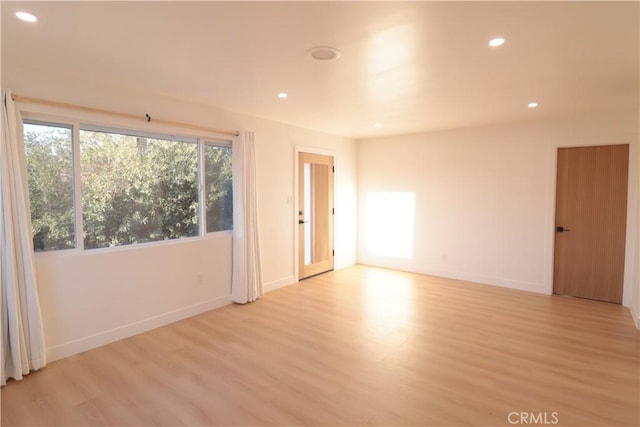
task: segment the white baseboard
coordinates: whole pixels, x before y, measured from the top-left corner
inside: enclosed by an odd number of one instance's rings
[[[357,261],[355,257],[349,257],[348,259],[344,259],[344,260],[336,258],[335,261],[334,269],[337,270],[349,267],[357,264]]]
[[[536,293],[547,294],[551,294],[542,283],[527,282],[496,277],[489,277],[448,270],[441,270],[429,268],[418,267],[404,263],[393,263],[379,262],[376,260],[360,260],[360,264],[400,270],[403,271],[450,279],[465,281],[479,284],[483,284]]]
[[[527,282],[496,277],[488,277],[471,274],[447,271],[429,270],[419,273],[440,277],[447,278],[469,282],[518,290],[536,293],[549,294],[542,283]]]
[[[193,316],[230,304],[231,300],[231,296],[224,296],[178,309],[173,311],[135,322],[82,338],[51,347],[47,348],[47,361],[49,362],[86,351],[123,339]]]
[[[266,283],[263,286],[265,294],[267,292],[268,292],[293,284],[297,282],[294,276],[287,276],[287,277]]]

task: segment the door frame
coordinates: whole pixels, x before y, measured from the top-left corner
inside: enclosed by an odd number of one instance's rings
[[[294,194],[292,206],[292,224],[294,231],[293,259],[294,261],[294,277],[296,282],[300,282],[299,273],[299,227],[297,222],[298,216],[299,190],[298,176],[299,160],[299,153],[303,152],[304,153],[317,154],[332,157],[334,166],[337,170],[337,156],[336,151],[332,150],[321,149],[313,147],[298,145],[294,145],[294,176],[293,180],[294,184],[293,194]],[[335,196],[336,180],[334,175],[333,185],[333,189],[334,207],[335,205]],[[335,216],[334,219],[333,235],[334,247],[335,245]],[[334,259],[334,267],[335,265],[335,257]]]
[[[543,287],[546,294],[552,295],[553,291],[555,248],[554,250],[555,236],[555,227],[557,175],[558,148],[570,148],[617,145],[629,145],[629,165],[628,174],[626,235],[622,306],[631,307],[635,305],[632,299],[634,295],[634,289],[636,278],[635,266],[637,262],[636,246],[638,230],[638,180],[639,166],[638,161],[639,155],[638,141],[632,138],[623,141],[599,138],[595,139],[585,138],[574,143],[560,144],[556,143],[550,144],[548,153],[549,165],[548,171],[549,183],[546,194],[547,208],[545,224],[546,228],[544,248],[546,255],[544,261],[544,269],[545,275]]]

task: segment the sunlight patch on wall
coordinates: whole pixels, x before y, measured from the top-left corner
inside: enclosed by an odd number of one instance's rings
[[[415,192],[368,192],[366,202],[367,215],[365,236],[367,251],[371,254],[396,258],[411,259],[413,255],[413,244],[415,213]]]

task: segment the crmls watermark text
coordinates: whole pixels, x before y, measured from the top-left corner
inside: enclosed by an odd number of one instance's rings
[[[509,424],[516,425],[516,424],[525,425],[555,425],[559,423],[558,412],[510,412],[507,417]]]

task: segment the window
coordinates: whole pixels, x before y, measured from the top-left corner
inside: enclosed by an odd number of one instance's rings
[[[73,143],[71,126],[24,121],[24,141],[26,160],[34,249],[38,251],[42,251],[66,249],[75,247],[75,221],[73,195],[74,182],[73,169]]]
[[[205,143],[205,187],[206,209],[206,228],[207,232],[212,232],[232,229],[233,222],[232,213],[231,147],[217,145],[210,143]]]
[[[88,249],[194,236],[198,235],[197,147],[197,140],[185,141],[165,138],[154,138],[127,134],[123,131],[113,132],[89,130],[83,127],[80,132],[80,151],[84,247]]]
[[[77,229],[82,228],[82,239],[77,239],[77,248],[92,249],[197,236],[206,233],[232,229],[231,146],[223,143],[205,142],[195,138],[171,136],[86,125],[64,125],[40,122],[24,121],[24,132],[33,227],[34,247],[36,251],[75,248]],[[74,144],[73,138],[75,126],[79,140]],[[78,167],[76,172],[73,167],[75,153]],[[74,188],[74,180],[80,183]],[[198,190],[204,184],[204,192]]]

